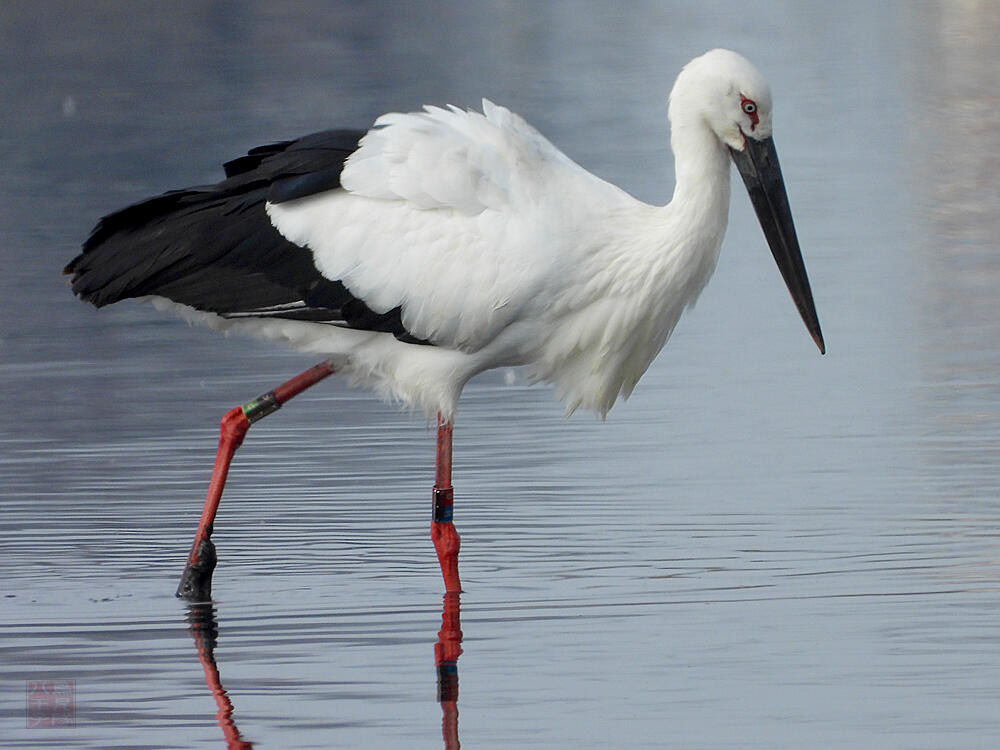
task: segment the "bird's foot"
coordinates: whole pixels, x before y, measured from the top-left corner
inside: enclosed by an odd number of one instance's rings
[[[199,542],[189,558],[177,589],[176,596],[192,602],[205,602],[211,600],[212,575],[217,563],[216,549],[210,538],[206,537]]]

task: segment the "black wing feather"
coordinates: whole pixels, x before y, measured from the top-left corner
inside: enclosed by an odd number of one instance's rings
[[[73,293],[99,307],[128,298],[155,295],[226,317],[274,317],[325,322],[388,333],[410,343],[427,343],[412,337],[402,324],[400,307],[383,314],[375,313],[337,281],[325,279],[316,269],[311,252],[288,241],[273,227],[265,211],[265,201],[284,202],[340,187],[340,176],[345,160],[357,147],[363,131],[333,130],[258,147],[224,164],[226,179],[214,185],[175,190],[134,204],[100,219],[81,251],[63,270],[72,276]]]

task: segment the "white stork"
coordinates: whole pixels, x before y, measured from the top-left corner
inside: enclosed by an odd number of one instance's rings
[[[231,458],[251,423],[332,372],[438,419],[438,450],[432,533],[448,592],[461,590],[457,568],[458,536],[452,523],[451,428],[461,390],[472,376],[494,367],[525,366],[533,380],[552,383],[569,413],[581,406],[604,416],[619,397],[627,397],[670,335],[684,309],[693,304],[715,268],[728,218],[731,157],[743,177],[772,253],[809,332],[822,352],[824,345],[772,138],[772,100],[766,80],[744,57],[718,48],[687,63],[670,93],[669,116],[677,176],[673,199],[665,206],[649,205],[584,170],[515,113],[484,99],[482,112],[427,106],[422,112],[383,114],[369,131],[333,130],[257,148],[225,165],[226,178],[215,185],[172,191],[104,216],[67,269],[75,294],[99,307],[136,296],[219,330],[241,331],[323,356],[323,363],[226,415],[206,505],[177,595],[192,599],[208,599],[216,556],[209,536]]]

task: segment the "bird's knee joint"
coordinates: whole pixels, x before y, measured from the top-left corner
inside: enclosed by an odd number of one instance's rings
[[[242,440],[250,426],[250,420],[245,416],[244,407],[235,407],[226,413],[222,418],[220,424],[220,430],[222,438],[235,441],[237,445],[242,442]]]

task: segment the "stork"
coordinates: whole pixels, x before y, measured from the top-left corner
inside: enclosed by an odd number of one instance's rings
[[[460,591],[451,479],[452,427],[463,386],[476,374],[492,368],[523,366],[532,380],[551,383],[569,414],[580,407],[604,416],[620,396],[626,399],[715,270],[728,218],[731,158],[742,176],[769,246],[804,323],[822,353],[825,348],[772,137],[772,99],[767,81],[744,57],[716,48],[687,63],[671,89],[668,112],[677,177],[672,200],[665,206],[648,205],[580,167],[517,114],[484,99],[481,112],[428,106],[421,112],[384,114],[367,131],[331,130],[256,148],[224,165],[225,178],[217,184],[171,191],[103,217],[67,268],[74,294],[98,307],[138,297],[220,331],[239,331],[323,356],[322,363],[225,415],[206,502],[177,595],[193,600],[209,599],[216,556],[210,537],[229,466],[251,423],[334,372],[412,410],[437,417],[437,454],[431,530],[447,592]]]

